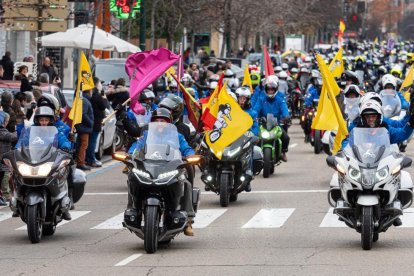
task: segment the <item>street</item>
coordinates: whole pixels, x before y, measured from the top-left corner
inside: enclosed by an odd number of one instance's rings
[[[43,238],[39,244],[31,244],[21,218],[12,218],[8,207],[0,208],[0,259],[1,275],[208,275],[352,275],[359,274],[370,275],[387,274],[412,275],[414,252],[414,208],[405,211],[401,228],[391,227],[386,233],[382,233],[370,252],[361,250],[360,234],[344,225],[333,215],[327,200],[327,193],[330,179],[334,171],[326,165],[326,154],[314,155],[312,146],[304,143],[302,130],[296,119],[289,131],[291,139],[287,162],[275,168],[275,174],[266,180],[259,174],[252,183],[252,192],[239,195],[238,201],[230,204],[227,208],[220,207],[218,195],[205,191],[198,172],[196,178],[196,185],[203,191],[194,226],[195,237],[188,237],[181,234],[168,245],[161,245],[156,254],[145,254],[143,241],[122,227],[123,213],[127,201],[126,176],[121,173],[123,165],[115,161],[108,161],[104,166],[89,173],[87,186],[84,196],[76,205],[76,209],[71,212],[73,220],[59,225],[55,235]],[[407,149],[408,156],[414,156],[413,146],[409,145]],[[414,172],[414,168],[407,168],[410,173]]]

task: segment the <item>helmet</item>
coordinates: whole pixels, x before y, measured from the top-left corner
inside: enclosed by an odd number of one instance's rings
[[[408,63],[412,62],[414,57],[413,53],[407,53],[406,58],[406,63]]]
[[[256,72],[252,72],[250,75],[251,80],[251,84],[254,86],[259,84],[260,82],[260,73]]]
[[[294,67],[289,71],[293,74],[298,73],[298,68]]]
[[[360,99],[360,106],[364,103],[368,101],[373,101],[371,100],[378,102],[379,105],[382,106],[382,101],[380,95],[375,92],[366,92]]]
[[[195,97],[195,90],[193,88],[189,87],[187,88],[185,88],[188,93],[193,97]]]
[[[282,63],[282,67],[281,65],[282,70],[288,70],[289,68],[288,64],[286,63]]]
[[[382,122],[382,109],[380,105],[377,101],[373,100],[370,100],[365,102],[360,106],[359,110],[362,120],[363,125],[368,126],[368,124],[366,120],[365,115],[378,115],[377,119],[375,123],[375,126],[379,126]]]
[[[234,75],[233,71],[229,69],[227,69],[226,71],[225,69],[224,78],[232,78]]]
[[[146,104],[146,100],[151,100],[151,102],[152,104],[155,98],[155,94],[152,91],[148,89],[145,89],[140,93],[139,98],[139,102],[142,104]]]
[[[220,78],[221,77],[217,74],[214,74],[210,76],[208,80],[210,81],[208,82],[214,82],[212,81],[218,82]]]
[[[152,112],[151,122],[155,122],[158,119],[164,119],[166,122],[171,123],[172,123],[172,115],[170,110],[166,108],[160,107]]]
[[[286,71],[281,71],[278,75],[279,78],[282,79],[286,80],[288,77],[288,73],[287,75]]]
[[[264,87],[266,92],[267,88],[271,88],[275,89],[275,93],[274,94],[270,94],[266,93],[266,97],[270,99],[273,99],[276,95],[278,91],[279,81],[278,77],[273,75],[272,75],[267,78],[266,78]]]
[[[396,90],[397,84],[396,78],[393,75],[389,74],[384,75],[381,79],[382,87],[384,88],[388,85],[392,85],[394,90],[395,88]]]
[[[282,67],[280,66],[276,66],[274,69],[275,73],[277,73],[283,71]]]
[[[177,122],[180,118],[184,108],[184,104],[182,99],[178,96],[171,94],[168,94],[168,96],[160,101],[159,106],[160,107],[166,108],[171,111],[172,115],[172,121]]]
[[[38,108],[37,108],[34,115],[34,124],[36,125],[40,125],[39,120],[40,117],[46,117],[50,118],[49,126],[53,126],[55,121],[55,114],[52,108],[51,108],[47,106],[42,106]]]
[[[178,88],[178,85],[176,81],[174,80],[173,80],[169,83],[169,87],[172,88]]]
[[[38,107],[45,106],[49,107],[53,110],[56,117],[59,117],[60,113],[60,104],[58,100],[54,95],[47,93],[43,93],[41,97],[38,99],[37,104]]]
[[[378,74],[387,74],[388,71],[387,70],[385,66],[381,65],[378,69]]]
[[[187,73],[185,73],[181,79],[181,83],[186,87],[187,87],[191,86],[194,82],[194,81],[191,76]]]
[[[344,90],[344,95],[345,97],[349,97],[350,94],[353,93],[357,95],[357,97],[360,97],[361,96],[361,92],[358,86],[353,84],[349,84],[351,85],[346,86]]]
[[[300,72],[303,73],[308,73],[309,72],[307,67],[304,66],[300,68]]]
[[[364,60],[366,59],[362,56],[358,56],[355,58],[355,62],[361,61],[362,62],[366,61]]]
[[[354,84],[359,84],[359,80],[358,77],[355,72],[348,70],[347,70],[342,74],[342,78],[346,80],[346,81],[350,81]]]
[[[217,87],[218,83],[219,82],[213,81],[211,83],[210,81],[209,88],[211,90],[213,90]]]
[[[314,69],[311,71],[311,78],[320,78],[321,76],[320,72],[318,70]]]
[[[244,104],[243,108],[246,109],[250,107],[250,103],[251,93],[250,88],[247,86],[241,86],[243,87],[239,87],[235,92],[235,96],[236,94],[237,99],[239,99],[239,97],[245,97],[246,99],[244,103]]]
[[[402,71],[399,66],[394,66],[396,67],[392,68],[390,73],[395,77],[397,78],[401,78],[402,76]]]

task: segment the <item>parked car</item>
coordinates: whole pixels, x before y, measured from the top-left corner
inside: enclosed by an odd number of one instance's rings
[[[104,82],[103,85],[106,86],[110,84],[112,80],[116,80],[120,78],[124,78],[126,82],[126,86],[129,87],[129,77],[125,71],[125,66],[126,58],[114,58],[112,59],[104,59],[95,61],[95,62],[92,68],[93,75],[99,77],[100,80]]]
[[[95,154],[97,159],[100,160],[104,153],[111,154],[115,152],[116,146],[116,119],[114,115],[113,117],[106,122],[103,126],[102,130],[97,139],[98,142],[95,149]],[[71,108],[73,103],[74,93],[73,89],[63,89],[63,94],[70,108]],[[113,108],[109,106],[105,111],[106,117],[113,112]]]

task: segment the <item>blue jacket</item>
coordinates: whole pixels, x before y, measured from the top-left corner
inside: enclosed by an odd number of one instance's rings
[[[66,137],[69,137],[70,131],[71,133],[71,128],[65,123],[58,118],[58,119],[55,123],[55,127],[57,127],[58,131],[63,133]]]
[[[258,85],[257,85],[252,96],[250,101],[252,106],[255,107],[255,106],[257,102],[260,98],[265,97],[264,90],[264,88],[262,88]]]
[[[270,113],[274,115],[278,120],[279,121],[284,118],[289,117],[289,112],[287,104],[285,98],[284,94],[282,92],[278,92],[274,98],[272,99],[268,99],[265,95],[264,97],[260,97],[255,106],[254,105],[254,109],[256,112],[258,117],[265,117]]]
[[[92,133],[93,131],[94,122],[94,118],[92,106],[90,101],[90,97],[86,95],[83,96],[82,105],[82,122],[76,125],[75,126],[77,132],[80,133]]]
[[[72,147],[71,143],[64,134],[63,132],[58,131],[57,137],[58,141],[58,148],[64,150],[70,150]],[[30,129],[30,127],[29,127],[23,137],[20,137],[15,147],[17,149],[18,149],[22,146],[20,145],[23,144],[27,146],[29,145]]]
[[[311,86],[308,91],[308,94],[306,96],[305,101],[304,103],[305,107],[312,107],[314,100],[318,100],[320,97],[320,96],[317,90],[314,86]]]
[[[397,92],[398,95],[401,101],[401,108],[407,110],[409,109],[409,104],[404,97],[401,92]]]
[[[259,126],[257,120],[257,114],[255,110],[251,107],[249,109],[245,110],[244,111],[250,115],[250,116],[253,120],[253,124],[250,129],[251,132],[256,136],[260,135],[259,134]]]
[[[195,153],[195,151],[190,147],[182,134],[178,133],[179,142],[180,146],[179,150],[180,150],[182,156],[185,157],[196,154]],[[133,153],[135,149],[140,150],[145,146],[147,138],[148,132],[146,129],[143,136],[139,138],[136,142],[133,143],[128,151],[129,155]]]

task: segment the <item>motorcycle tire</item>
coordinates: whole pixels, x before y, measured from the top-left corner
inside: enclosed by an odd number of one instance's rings
[[[373,223],[373,207],[371,206],[362,206],[361,225],[361,244],[363,249],[365,250],[369,250],[372,248],[374,224]]]
[[[43,226],[43,230],[42,232],[43,236],[51,236],[55,233],[56,229],[56,225],[52,224],[48,225]]]
[[[229,200],[231,202],[236,202],[238,198],[238,194],[234,194],[236,195],[230,195]]]
[[[221,207],[227,207],[229,204],[229,192],[228,190],[230,186],[231,177],[230,174],[226,173],[222,173],[220,176],[220,203]]]
[[[321,137],[322,139],[321,134],[322,134],[320,130],[315,130],[314,143],[314,153],[317,154],[321,153],[322,149],[322,142]]]
[[[116,151],[122,150],[123,147],[125,143],[125,139],[126,141],[125,135],[123,131],[117,130],[115,134],[116,136],[116,144],[115,149],[116,147]]]
[[[158,243],[158,231],[159,221],[158,206],[147,206],[146,209],[145,217],[144,236],[144,247],[146,252],[150,254],[155,253],[157,249]]]
[[[36,204],[37,205],[31,205],[27,207],[27,228],[29,240],[34,244],[39,243],[42,237],[42,232],[43,226],[40,217],[40,206]]]
[[[271,167],[275,165],[273,163],[272,160],[272,149],[270,148],[265,148],[263,151],[263,163],[264,161],[263,168],[263,176],[264,178],[268,178],[270,176],[271,172]]]

